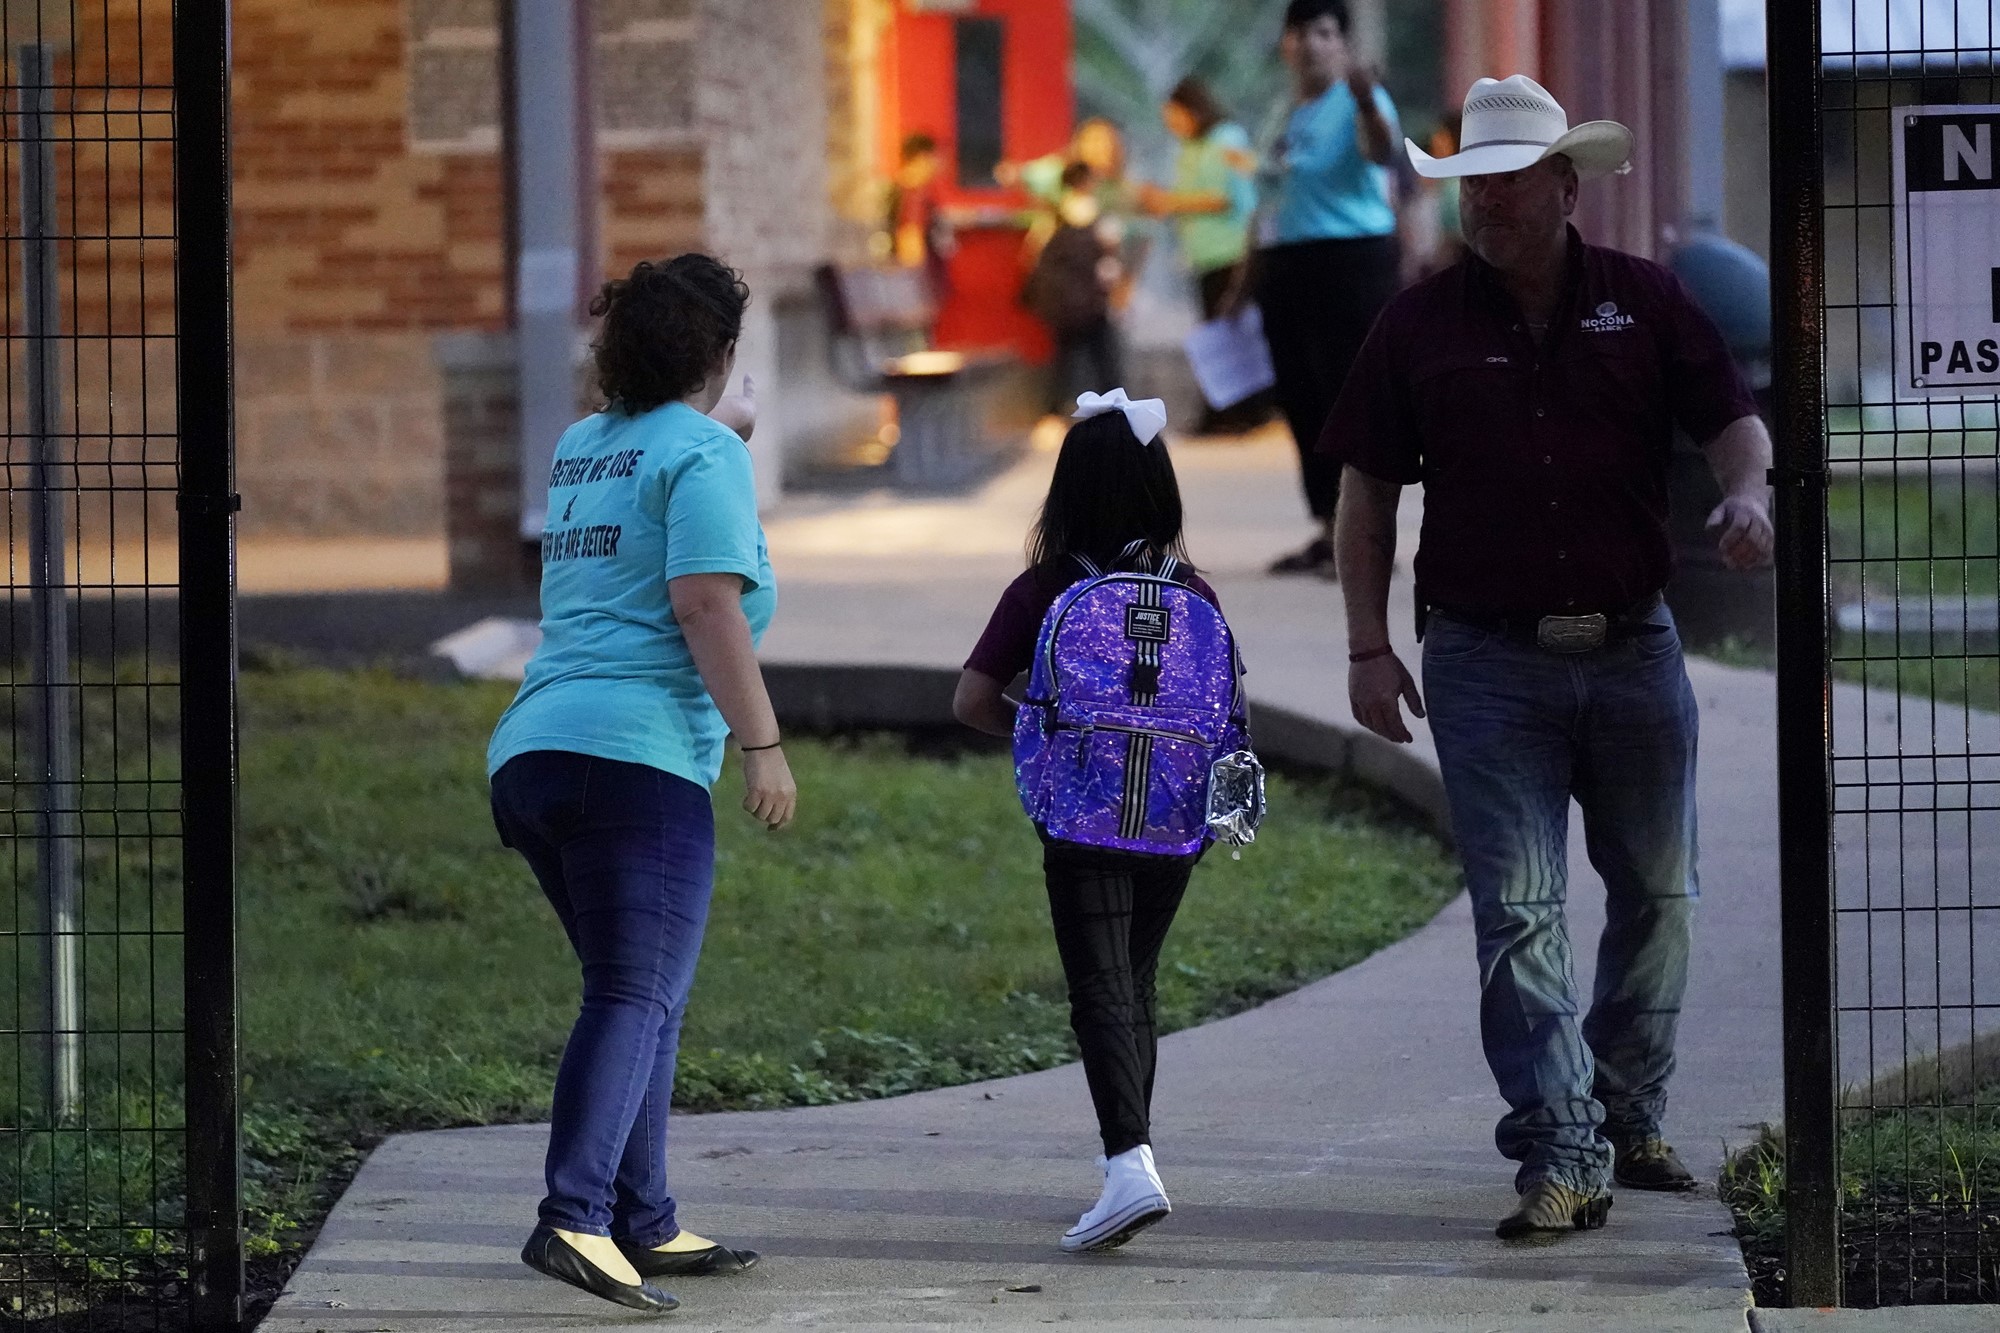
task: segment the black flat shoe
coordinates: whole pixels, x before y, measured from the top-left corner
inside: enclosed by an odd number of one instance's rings
[[[619,1248],[643,1278],[690,1276],[716,1276],[740,1273],[756,1266],[761,1257],[755,1250],[735,1249],[719,1244],[712,1245],[707,1249],[678,1252],[665,1252],[619,1242]]]
[[[524,1263],[537,1271],[615,1304],[655,1314],[664,1314],[677,1309],[680,1304],[674,1296],[643,1281],[638,1285],[624,1284],[605,1273],[556,1233],[555,1229],[544,1223],[537,1226],[524,1247],[521,1256]]]

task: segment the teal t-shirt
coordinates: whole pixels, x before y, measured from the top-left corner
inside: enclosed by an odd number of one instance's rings
[[[1278,147],[1278,190],[1273,243],[1284,244],[1326,239],[1349,239],[1394,235],[1397,222],[1391,196],[1391,172],[1365,159],[1357,134],[1358,107],[1348,83],[1342,81],[1314,100],[1294,109]],[[1396,110],[1386,90],[1375,88],[1375,103],[1389,125],[1392,144],[1399,135]]]
[[[1188,141],[1180,149],[1175,188],[1181,192],[1223,194],[1231,206],[1225,213],[1182,215],[1175,222],[1183,253],[1194,272],[1200,274],[1237,264],[1247,255],[1251,219],[1257,208],[1257,189],[1252,175],[1229,163],[1231,151],[1248,153],[1252,147],[1248,133],[1238,125],[1226,123],[1215,126],[1206,136]]]
[[[528,665],[522,687],[495,730],[488,751],[488,776],[518,754],[544,750],[566,751],[651,766],[708,787],[719,777],[727,728],[697,670],[670,604],[668,581],[688,574],[727,573],[743,579],[743,610],[758,641],[775,611],[776,589],[758,513],[751,456],[735,432],[679,402],[635,416],[600,412],[569,427],[558,445],[550,478],[548,524],[542,543],[542,643]]]

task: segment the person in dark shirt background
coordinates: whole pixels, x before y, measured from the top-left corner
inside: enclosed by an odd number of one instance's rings
[[[1356,720],[1392,742],[1412,739],[1401,710],[1428,716],[1477,925],[1483,1047],[1509,1110],[1495,1134],[1522,1198],[1497,1229],[1505,1237],[1603,1226],[1611,1185],[1683,1191],[1696,1183],[1661,1137],[1697,889],[1694,794],[1697,715],[1672,617],[1660,598],[1671,570],[1666,481],[1676,425],[1702,444],[1724,495],[1708,519],[1729,565],[1745,570],[1770,560],[1769,438],[1720,334],[1667,269],[1584,241],[1569,224],[1581,178],[1618,172],[1631,157],[1631,132],[1609,121],[1569,128],[1566,113],[1540,85],[1518,76],[1477,82],[1465,102],[1462,150],[1442,160],[1406,146],[1420,175],[1461,180],[1466,259],[1395,298],[1367,340],[1329,420],[1320,447],[1343,465],[1336,538],[1352,650],[1348,691]],[[1590,859],[1607,886],[1607,917],[1589,1014],[1579,1022],[1566,921],[1568,810],[1573,797],[1582,810]],[[1415,567],[1424,693],[1389,645],[1387,606],[1401,487],[1424,485],[1424,519]]]
[[[949,262],[957,247],[954,230],[941,200],[939,181],[942,163],[936,138],[920,131],[907,136],[901,146],[899,166],[891,184],[886,211],[890,249],[895,262],[907,268],[923,268],[932,287],[932,297],[940,306],[950,293]]]

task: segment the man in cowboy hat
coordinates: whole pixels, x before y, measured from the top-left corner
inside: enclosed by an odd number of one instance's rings
[[[1726,497],[1709,518],[1728,564],[1744,570],[1770,559],[1769,439],[1721,337],[1675,278],[1657,264],[1586,243],[1569,223],[1581,179],[1622,172],[1633,148],[1627,128],[1604,120],[1574,127],[1548,91],[1521,76],[1477,82],[1464,102],[1462,151],[1440,159],[1406,145],[1416,171],[1430,178],[1460,177],[1467,258],[1392,301],[1362,350],[1320,444],[1344,464],[1336,539],[1351,643],[1350,698],[1357,721],[1396,743],[1411,740],[1400,705],[1429,720],[1476,920],[1483,1048],[1509,1109],[1495,1135],[1502,1154],[1518,1162],[1519,1205],[1498,1226],[1502,1237],[1602,1226],[1613,1181],[1637,1189],[1689,1190],[1695,1183],[1661,1136],[1696,893],[1694,784],[1697,717],[1673,621],[1660,596],[1670,571],[1666,475],[1676,426],[1704,445]],[[1580,1022],[1565,915],[1568,807],[1581,807],[1589,858],[1607,885],[1607,917],[1589,1012]],[[1424,693],[1389,646],[1387,610],[1400,488],[1421,482],[1426,495],[1415,569]]]

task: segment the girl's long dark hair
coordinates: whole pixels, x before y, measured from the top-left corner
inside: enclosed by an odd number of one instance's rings
[[[1171,459],[1163,440],[1142,445],[1121,412],[1109,412],[1078,423],[1066,435],[1044,505],[1030,534],[1027,552],[1029,567],[1067,583],[1077,576],[1068,559],[1081,554],[1106,567],[1118,562],[1120,554],[1131,542],[1143,540],[1151,550],[1187,562],[1183,533],[1183,505]]]

